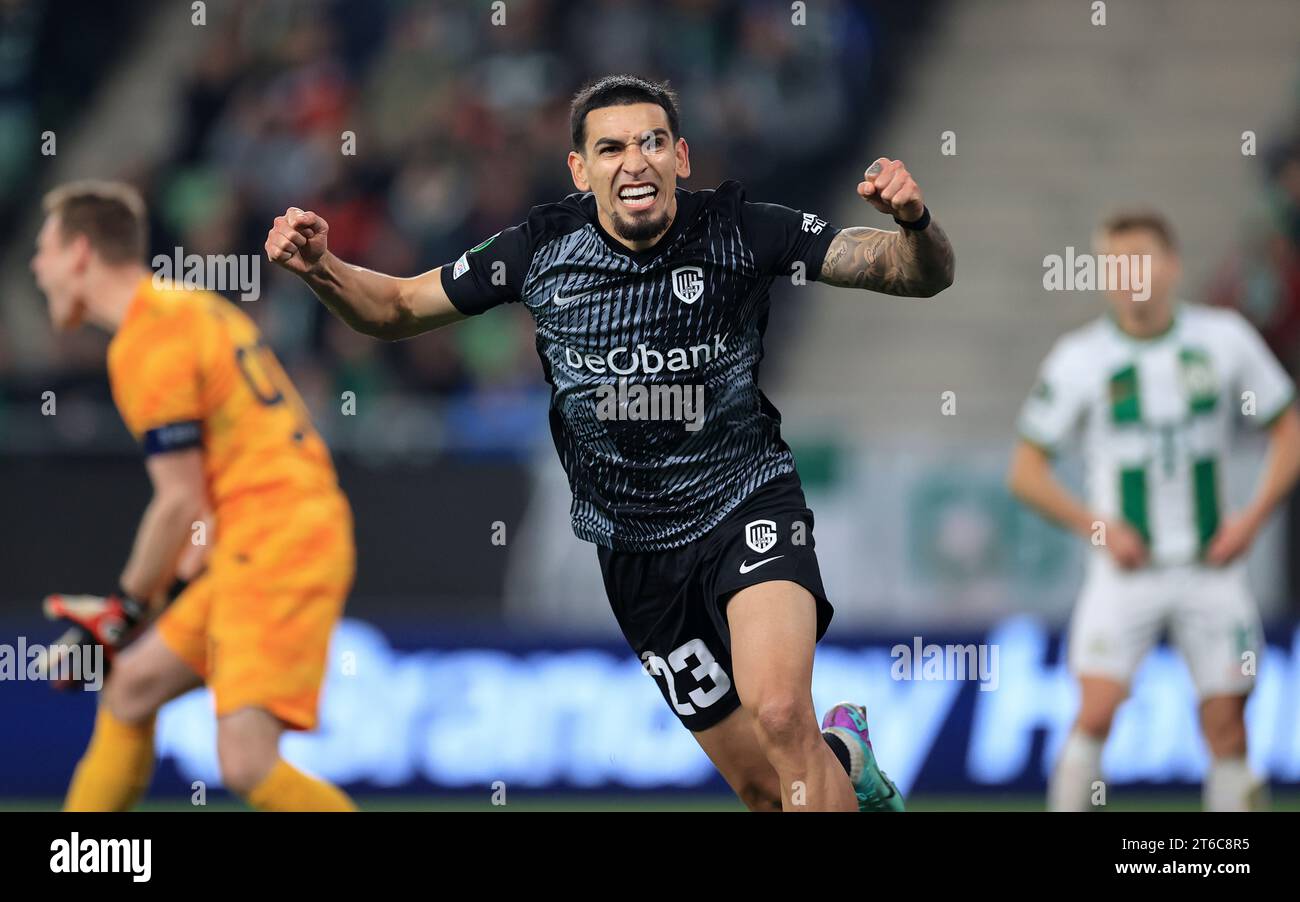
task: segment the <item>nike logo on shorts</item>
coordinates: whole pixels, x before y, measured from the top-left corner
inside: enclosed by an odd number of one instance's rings
[[[746,574],[769,562],[782,558],[785,555],[780,555],[772,557],[750,564],[743,560],[738,570],[740,574]]]

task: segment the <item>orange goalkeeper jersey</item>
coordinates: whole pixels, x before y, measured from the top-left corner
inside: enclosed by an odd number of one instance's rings
[[[337,492],[337,480],[328,450],[312,426],[304,404],[252,320],[235,305],[210,292],[157,287],[147,278],[137,291],[109,347],[108,365],[114,400],[126,424],[148,454],[198,447],[203,450],[208,493],[218,522],[259,509],[259,498],[295,499],[324,491]]]

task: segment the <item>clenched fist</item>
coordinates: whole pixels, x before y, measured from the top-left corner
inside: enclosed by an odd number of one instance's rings
[[[264,247],[269,260],[298,275],[304,275],[316,268],[327,251],[327,240],[328,224],[324,219],[312,212],[290,207],[284,215],[276,217],[270,230]]]
[[[924,201],[919,187],[901,161],[878,158],[864,173],[864,180],[857,185],[857,193],[879,211],[890,215],[903,222],[914,222],[920,219],[924,212]]]

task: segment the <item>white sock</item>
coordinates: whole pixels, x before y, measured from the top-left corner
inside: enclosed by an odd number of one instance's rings
[[[1093,809],[1092,799],[1094,782],[1100,779],[1100,762],[1105,740],[1089,736],[1076,730],[1072,730],[1065,743],[1049,782],[1048,807],[1049,811],[1084,811]]]
[[[1252,796],[1258,782],[1245,757],[1213,758],[1203,786],[1203,808],[1208,811],[1248,811],[1259,806],[1253,803]]]

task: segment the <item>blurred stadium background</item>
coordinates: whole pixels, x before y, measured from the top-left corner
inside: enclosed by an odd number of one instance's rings
[[[125,177],[147,193],[155,253],[259,254],[270,220],[290,204],[318,210],[331,222],[331,249],[348,261],[403,275],[446,263],[538,204],[574,191],[566,170],[568,98],[586,78],[621,71],[670,80],[679,93],[697,190],[737,177],[754,198],[822,212],[834,225],[887,225],[852,193],[864,165],[881,154],[906,160],[959,251],[957,286],[929,303],[774,289],[764,387],[782,411],[814,511],[823,572],[838,616],[818,656],[818,707],[848,697],[868,704],[880,759],[919,808],[1040,807],[1046,774],[1074,710],[1059,639],[1081,576],[1081,548],[1014,504],[1001,485],[1016,412],[1052,339],[1098,313],[1097,295],[1042,291],[1043,256],[1088,244],[1094,222],[1117,203],[1150,202],[1171,214],[1185,250],[1184,298],[1241,308],[1295,375],[1300,357],[1300,7],[1293,0],[1108,2],[1105,26],[1092,25],[1090,4],[1033,0],[808,1],[806,26],[792,26],[790,4],[734,0],[508,0],[503,28],[486,2],[47,2],[0,0],[0,556],[0,642],[49,641],[36,604],[47,591],[104,591],[113,587],[149,490],[137,453],[111,405],[104,369],[105,335],[54,336],[28,269],[43,190],[71,177]],[[623,644],[603,596],[594,550],[569,534],[567,488],[546,431],[546,397],[525,311],[506,309],[409,342],[383,345],[347,331],[293,279],[262,265],[261,299],[246,304],[314,410],[356,511],[360,569],[347,620],[335,636],[320,733],[286,739],[288,758],[343,784],[369,807],[484,807],[498,779],[523,806],[738,807]],[[1300,586],[1294,504],[1266,533],[1250,563],[1270,642],[1248,714],[1253,764],[1272,778],[1277,803],[1294,807],[1300,789]],[[1106,756],[1116,806],[1193,807],[1206,758],[1183,665],[1165,648],[1145,665]],[[91,729],[93,694],[54,698],[42,684],[0,682],[0,807],[54,806]],[[174,702],[161,716],[152,806],[186,806],[193,779],[219,785],[209,700],[198,692]],[[892,681],[890,646],[923,642],[987,642],[1000,649],[998,684]],[[1231,473],[1236,498],[1251,487],[1252,468]],[[957,392],[957,415],[939,415],[942,392]],[[356,133],[356,155],[339,153],[342,132]],[[342,414],[341,392],[356,392],[356,415]],[[42,416],[43,393],[54,391],[58,415]],[[495,522],[506,524],[507,544],[491,543]]]

